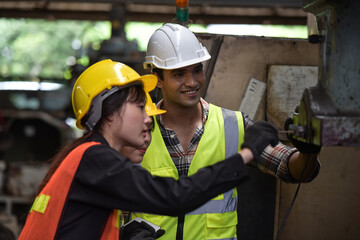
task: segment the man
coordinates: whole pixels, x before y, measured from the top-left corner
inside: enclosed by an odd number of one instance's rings
[[[177,179],[182,176],[192,175],[199,169],[222,159],[240,150],[246,127],[253,125],[252,121],[241,113],[224,109],[208,103],[202,97],[205,80],[202,63],[210,59],[208,51],[199,42],[194,34],[186,28],[177,24],[165,24],[150,37],[144,65],[145,68],[151,67],[152,71],[158,78],[157,86],[161,91],[163,98],[157,106],[168,112],[157,117],[155,123],[156,127],[152,134],[153,140],[144,157],[142,165],[154,175],[173,177]],[[236,239],[237,211],[236,212],[237,192],[234,188],[233,190],[218,196],[196,210],[183,216],[172,217],[135,213],[132,217],[140,216],[162,227],[166,232],[162,239]],[[298,142],[296,144],[303,149],[304,155],[295,148],[280,144],[275,147],[268,146],[263,153],[256,154],[255,159],[259,168],[287,182],[307,182],[316,177],[320,167],[317,157],[320,148],[312,148],[309,152],[307,147]]]
[[[131,162],[135,164],[141,163],[144,155],[151,141],[151,133],[154,129],[154,116],[165,113],[165,110],[157,109],[156,105],[152,101],[150,94],[146,93],[147,102],[146,100],[145,110],[150,117],[152,117],[152,121],[148,123],[148,130],[144,131],[145,137],[145,142],[142,146],[138,147],[131,147],[127,146],[123,147],[120,153],[128,157]],[[135,228],[130,232],[131,236],[127,236],[126,239],[145,239],[149,240],[159,238],[159,235],[149,230],[142,228]],[[120,221],[122,225],[128,222],[129,212],[127,211],[120,211],[119,216],[120,214]],[[254,147],[244,144],[248,149],[241,149],[242,154],[246,155],[245,151],[251,149],[252,152],[257,152]],[[114,214],[118,214],[116,211]]]

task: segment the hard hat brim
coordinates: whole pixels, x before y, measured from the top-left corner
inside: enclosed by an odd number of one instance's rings
[[[155,75],[151,74],[147,74],[140,77],[139,79],[143,84],[144,88],[143,86],[145,92],[149,92],[156,88],[157,82],[157,77]]]
[[[167,112],[165,111],[167,110],[157,109],[153,109],[155,110],[146,111],[146,112],[149,117],[162,114]]]

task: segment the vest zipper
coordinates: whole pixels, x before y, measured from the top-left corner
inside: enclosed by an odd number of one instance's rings
[[[178,222],[177,227],[176,240],[183,240],[183,233],[184,223],[185,215],[180,215],[182,216],[178,216]]]

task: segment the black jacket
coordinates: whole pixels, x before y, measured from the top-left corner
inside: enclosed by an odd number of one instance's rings
[[[190,177],[181,177],[178,182],[171,178],[165,178],[153,176],[139,165],[134,165],[125,157],[110,147],[106,140],[100,134],[96,133],[87,141],[96,141],[102,144],[93,146],[86,150],[76,173],[70,189],[56,236],[56,239],[99,239],[108,217],[113,209],[117,209],[146,212],[164,215],[181,215],[195,209],[219,194],[229,190],[245,181],[248,177],[246,168],[240,155],[236,154],[226,160],[209,167],[201,169],[194,175]]]

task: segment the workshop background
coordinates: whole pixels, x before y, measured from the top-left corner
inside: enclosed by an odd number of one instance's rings
[[[299,139],[323,146],[319,156],[322,166],[318,176],[312,183],[302,184],[296,197],[298,184],[287,184],[250,166],[251,181],[239,188],[239,239],[252,240],[280,239],[285,240],[360,239],[360,176],[360,83],[360,24],[358,17],[360,10],[360,2],[355,0],[334,1],[330,0],[206,0],[175,1],[155,0],[41,0],[35,1],[5,0],[0,2],[0,20],[43,20],[50,22],[65,20],[83,21],[96,26],[97,21],[107,21],[112,31],[108,36],[97,36],[98,46],[91,48],[78,41],[66,43],[73,46],[73,54],[63,65],[61,74],[49,71],[45,77],[37,75],[39,71],[32,62],[28,73],[23,73],[11,60],[15,55],[4,42],[4,35],[9,29],[0,28],[0,224],[7,226],[17,237],[33,200],[35,192],[49,166],[49,160],[62,146],[82,134],[75,129],[70,97],[73,83],[85,68],[95,62],[107,58],[126,63],[141,74],[149,73],[143,69],[144,47],[127,38],[131,29],[127,23],[139,22],[161,26],[163,22],[178,22],[197,28],[196,35],[208,49],[212,57],[205,65],[207,81],[204,97],[207,101],[226,108],[243,111],[256,121],[264,119],[273,123],[281,131],[286,118],[293,117],[295,108],[300,105],[299,113],[294,115],[298,118]],[[205,32],[210,24],[245,24],[251,26],[307,26],[306,38],[271,37],[263,36],[226,34]],[[155,101],[160,98],[159,93],[155,91],[151,94]],[[43,51],[51,51],[45,47],[38,53],[39,62]],[[12,84],[21,82],[22,89],[16,88]],[[284,134],[280,133],[282,141],[289,144]],[[52,37],[61,37],[62,32],[55,32]],[[29,38],[35,38],[29,29]],[[59,45],[56,50],[62,51],[63,47]],[[293,206],[288,216],[288,210]]]

